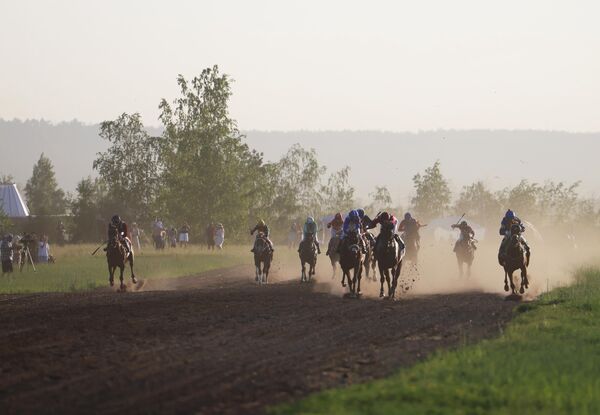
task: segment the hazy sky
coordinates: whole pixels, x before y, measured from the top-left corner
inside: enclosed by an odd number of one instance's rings
[[[0,118],[43,118],[55,121],[79,119],[90,123],[114,118],[121,112],[140,112],[148,125],[157,125],[159,98],[173,99],[177,92],[175,80],[178,73],[190,77],[215,64],[235,79],[231,111],[242,129],[347,129],[410,130],[445,128],[526,128],[600,132],[600,1],[295,1],[14,1],[0,0]]]

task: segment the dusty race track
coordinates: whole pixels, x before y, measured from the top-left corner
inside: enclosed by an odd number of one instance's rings
[[[321,389],[364,381],[389,374],[399,367],[413,363],[436,349],[495,335],[509,318],[514,305],[493,294],[476,293],[418,296],[394,302],[365,298],[353,300],[330,294],[319,285],[301,285],[295,280],[258,287],[247,279],[253,270],[239,268],[163,282],[148,281],[142,293],[115,293],[107,290],[87,293],[0,296],[0,369],[0,409],[2,413],[169,413],[240,414],[259,413],[266,406],[300,397]]]

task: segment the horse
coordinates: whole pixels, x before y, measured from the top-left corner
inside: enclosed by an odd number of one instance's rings
[[[114,231],[110,236],[106,252],[109,275],[109,282],[111,287],[114,286],[114,274],[117,267],[120,269],[120,291],[127,289],[123,281],[123,276],[126,262],[129,262],[130,266],[132,283],[137,284],[137,280],[135,276],[133,268],[134,266],[134,255],[132,247],[127,254],[127,249],[116,231]]]
[[[471,277],[471,269],[475,254],[475,248],[473,244],[475,242],[470,238],[468,239],[464,239],[456,244],[455,251],[458,266],[459,270],[459,274],[461,278],[464,276],[464,272],[463,265],[466,264],[467,266],[467,277]]]
[[[340,236],[339,232],[336,232],[333,237],[329,240],[327,254],[330,259],[333,271],[332,274],[332,279],[334,279],[336,275],[337,267],[339,263],[340,259],[340,255],[338,250],[340,242]]]
[[[411,262],[415,267],[418,262],[418,254],[420,247],[418,240],[417,234],[413,232],[404,232],[402,236],[402,240],[403,240],[406,246],[406,259]]]
[[[364,263],[365,275],[369,280],[370,272],[372,270],[373,277],[373,281],[377,280],[375,269],[376,269],[376,263],[377,261],[375,257],[375,239],[370,232],[365,232],[364,239],[366,243],[366,253],[364,259]]]
[[[301,278],[300,282],[308,282],[311,280],[311,276],[315,274],[315,268],[317,260],[317,251],[315,242],[313,234],[308,234],[304,240],[300,244],[299,251],[299,255],[301,263]],[[308,276],[306,273],[306,263],[309,267]]]
[[[268,283],[268,275],[272,259],[273,253],[268,244],[263,233],[259,232],[256,237],[253,250],[255,267],[256,278],[255,279],[260,285]]]
[[[358,296],[361,293],[360,288],[360,283],[362,275],[363,253],[359,243],[358,231],[353,231],[346,234],[340,245],[340,264],[343,273],[342,286],[345,286],[344,279],[347,277],[350,294]],[[350,275],[350,271],[353,271],[353,275],[351,279]]]
[[[529,282],[527,276],[527,268],[530,262],[530,254],[529,250],[525,251],[520,237],[521,231],[520,225],[516,224],[511,227],[510,237],[506,242],[507,246],[503,260],[503,266],[505,273],[504,286],[504,290],[508,292],[508,278],[510,278],[510,286],[512,294],[516,295],[516,288],[513,279],[513,272],[520,268],[521,273],[521,284],[519,292],[520,294],[524,294],[526,288],[528,288]]]
[[[375,248],[374,257],[376,258],[380,275],[380,297],[384,297],[384,279],[387,283],[388,293],[388,298],[393,299],[395,296],[395,292],[402,267],[402,263],[405,252],[405,249],[400,247],[395,238],[393,231],[394,227],[392,223],[386,223],[381,225],[381,230]],[[391,271],[391,277],[392,281],[390,281],[390,269]]]

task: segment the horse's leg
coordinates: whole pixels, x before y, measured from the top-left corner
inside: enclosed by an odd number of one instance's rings
[[[402,266],[402,261],[401,259],[393,269],[393,275],[392,292],[394,299],[395,297],[395,292],[397,288],[398,280],[401,272]]]
[[[381,298],[384,297],[384,286],[383,286],[385,278],[384,272],[380,264],[378,268],[379,269],[380,277],[380,293],[379,297]]]
[[[357,283],[357,288],[356,292],[357,296],[361,294],[361,288],[362,272],[363,268],[362,266],[358,268]]]
[[[108,264],[109,278],[109,283],[111,287],[114,286],[114,274],[115,268]]]
[[[346,287],[346,282],[345,284],[346,276],[346,272],[342,267],[342,287]]]
[[[266,259],[264,264],[263,271],[264,279],[266,285],[268,282],[268,275],[270,268],[270,258],[269,258],[267,259]]]
[[[514,294],[516,294],[516,289],[514,284],[513,277],[514,270],[509,273],[509,277],[511,292]]]
[[[123,290],[126,288],[124,282],[123,283],[124,275],[125,265],[123,262],[123,264],[119,266],[120,270],[120,289]]]
[[[508,282],[507,277],[508,279],[508,272],[505,268],[504,288],[504,289],[507,293],[509,291]]]
[[[301,261],[301,283],[304,282],[305,278],[305,262],[303,261]]]
[[[461,279],[464,275],[463,264],[457,254],[457,261],[459,272],[459,276]]]
[[[522,264],[521,271],[521,281],[520,294],[524,294],[525,290],[525,289],[528,285],[527,276],[527,271],[525,266],[523,265]]]
[[[134,273],[134,255],[132,250],[130,253],[129,260],[131,275],[132,282],[133,284],[137,284],[138,281],[137,280]]]

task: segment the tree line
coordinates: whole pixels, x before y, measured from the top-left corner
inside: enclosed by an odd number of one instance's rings
[[[319,163],[316,151],[295,144],[277,162],[266,162],[261,154],[246,145],[235,121],[228,115],[232,80],[215,66],[190,80],[178,76],[179,96],[170,102],[163,98],[159,104],[162,134],[153,136],[148,133],[138,113],[122,113],[117,119],[101,122],[99,135],[110,144],[106,151],[98,154],[93,163],[97,178],[85,177],[78,183],[74,194],[67,194],[58,187],[51,161],[42,153],[24,190],[31,213],[41,218],[68,214],[68,227],[74,241],[94,241],[103,237],[104,227],[111,216],[117,212],[126,220],[147,227],[157,216],[176,227],[187,221],[198,234],[210,222],[222,222],[228,230],[228,237],[240,238],[258,218],[264,218],[276,232],[285,233],[292,223],[302,221],[309,215],[319,217],[355,207],[355,191],[350,182],[351,166],[331,172]],[[408,208],[425,221],[444,215],[465,213],[467,218],[485,226],[495,226],[508,206],[523,216],[544,225],[571,227],[578,224],[597,225],[599,216],[594,201],[581,198],[577,192],[579,183],[533,183],[523,180],[515,186],[494,192],[481,181],[464,186],[454,200],[448,181],[443,175],[438,161],[424,171],[413,176],[414,195]],[[375,186],[366,209],[371,215],[386,208],[401,216],[403,208],[394,204],[389,189]],[[0,226],[7,227],[6,220],[0,217]],[[2,177],[3,182],[9,182],[11,177]]]

